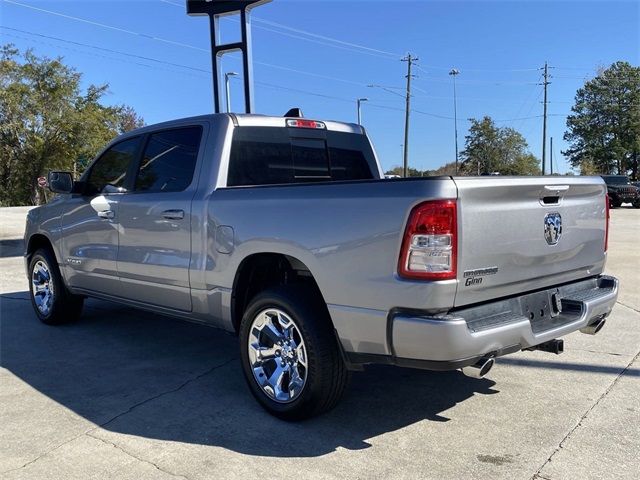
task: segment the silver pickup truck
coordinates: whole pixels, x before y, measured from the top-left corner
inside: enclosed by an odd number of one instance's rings
[[[607,251],[608,209],[605,183],[597,177],[440,177],[385,180],[368,137],[360,126],[336,122],[251,115],[216,114],[173,121],[133,131],[111,141],[77,182],[66,172],[50,172],[49,188],[60,195],[28,213],[25,237],[25,260],[35,314],[47,325],[75,320],[81,313],[84,297],[96,297],[220,327],[239,336],[241,364],[251,392],[270,413],[289,420],[317,415],[336,404],[344,390],[350,372],[372,362],[436,370],[460,369],[469,376],[484,377],[497,357],[525,349],[562,352],[562,336],[575,331],[593,334],[601,329],[617,298],[618,281],[602,274]]]

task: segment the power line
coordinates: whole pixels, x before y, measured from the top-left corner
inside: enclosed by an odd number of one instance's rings
[[[386,55],[392,59],[397,59],[400,55],[390,52],[353,43],[322,35],[317,34],[304,30],[287,26],[279,23],[264,19],[254,17],[255,20],[261,23],[290,31],[307,35],[311,37],[333,42],[345,46],[361,49],[373,53]]]
[[[502,69],[498,68],[490,69],[475,69],[471,68],[469,69],[465,68],[465,71],[488,72],[527,72],[540,70],[538,68],[516,69]],[[430,74],[428,70],[432,69],[441,70],[450,70],[450,68],[440,67],[433,67],[418,65],[416,63],[415,67],[419,70],[425,73]],[[501,81],[500,84],[530,84],[530,82],[516,81]],[[466,81],[469,82],[494,83],[496,82],[490,81]]]
[[[167,61],[151,57],[143,56],[80,42],[63,39],[58,37],[41,34],[13,28],[0,25],[3,29],[60,42],[125,56],[155,63],[162,64],[173,67],[185,69],[199,73],[211,75],[211,70]],[[299,89],[272,84],[265,82],[255,82],[258,84],[276,89],[284,90],[341,101],[343,102],[352,103],[352,99],[345,98]],[[373,107],[401,112],[406,110],[402,108],[385,105],[380,105],[374,102],[383,102],[388,101],[383,99],[374,99],[369,102],[369,106]],[[412,108],[410,112],[441,119],[454,120],[454,117],[436,114]],[[533,119],[543,117],[540,115],[504,119],[497,119],[493,121],[497,123]],[[140,66],[150,68],[157,68],[150,65],[136,62],[127,62]],[[107,59],[126,62],[122,59],[106,56],[102,57]],[[551,113],[547,116],[567,116],[568,114]],[[16,35],[6,34],[6,35],[27,40],[27,38]],[[76,52],[89,55],[89,53],[74,49],[68,49]],[[194,75],[199,78],[207,78],[203,75]],[[187,73],[173,70],[168,70],[180,73]],[[44,42],[37,42],[51,45],[50,43]],[[391,88],[401,88],[399,87],[388,87]]]
[[[279,23],[261,18],[252,16],[252,20],[273,27],[280,28],[287,31],[296,33],[300,35],[294,35],[257,25],[256,27],[279,34],[309,41],[314,41],[301,35],[306,35],[315,39],[323,40],[325,42],[314,42],[333,47],[335,48],[347,47],[342,49],[354,51],[359,53],[370,54],[377,57],[391,59],[393,60],[398,58],[402,55],[346,41],[323,35],[318,34],[301,29],[292,27]],[[184,8],[184,4],[180,4],[167,0],[159,0],[160,2],[182,8]],[[333,42],[339,45],[334,45],[326,42]]]
[[[109,25],[84,19],[79,17],[72,16],[20,3],[13,0],[1,0],[6,2],[38,11],[80,22],[89,24],[152,40],[183,47],[203,52],[210,53],[210,50],[202,48],[192,45],[146,34]],[[365,82],[358,82],[341,78],[324,75],[307,71],[261,61],[254,60],[255,64],[291,72],[300,74],[349,84],[359,86],[366,86]],[[238,59],[238,57],[230,56],[233,58]]]
[[[200,78],[206,78],[212,74],[211,70],[166,61],[150,57],[143,56],[74,41],[67,40],[52,36],[44,35],[4,26],[0,26],[1,28],[55,41],[98,50],[106,52],[179,68],[183,68],[188,70],[208,75],[191,75]],[[352,99],[343,98],[331,95],[278,85],[266,82],[259,81],[255,81],[256,84],[268,88],[287,91],[328,99],[349,103],[352,103]],[[108,56],[100,55],[103,58],[111,60],[124,62],[147,68],[158,69],[157,67],[137,62],[133,62]],[[373,100],[368,103],[372,107],[396,111],[401,112],[405,112],[402,108],[376,104],[375,102],[384,100]],[[446,118],[439,115],[417,110],[411,110],[415,113],[438,118]],[[95,55],[72,48],[58,46],[58,48],[65,48],[69,50],[88,55]],[[11,34],[5,35],[28,40],[26,37]],[[174,70],[160,69],[166,71],[173,71],[179,73],[187,73]],[[53,45],[42,41],[38,43]]]
[[[203,51],[208,53],[209,49],[204,49],[180,42],[175,41],[149,35],[114,26],[69,15],[49,10],[44,9],[30,5],[21,3],[14,0],[3,0],[4,2],[49,14],[100,27],[136,36],[138,36],[165,43],[192,49]]]
[[[280,35],[305,41],[312,43],[317,44],[355,53],[368,55],[373,57],[380,58],[388,60],[394,60],[390,57],[370,52],[359,50],[352,48],[340,45],[333,44],[328,42],[289,33],[280,31],[260,25],[253,25],[253,27],[265,31],[271,32]],[[235,18],[231,20],[237,21]]]
[[[203,52],[209,53],[209,49],[169,39],[135,31],[91,20],[46,9],[27,4],[14,0],[1,0],[7,3],[40,12],[83,23],[167,44]],[[342,47],[314,41],[323,45],[341,48],[359,53],[367,53],[377,55],[386,55],[386,59],[393,59],[399,56],[393,53],[349,42],[291,27],[267,20],[253,17],[257,21],[283,28],[342,45]],[[254,60],[255,64],[329,80],[337,81],[364,87],[364,83],[315,73],[275,64]],[[531,85],[531,82],[511,81],[497,81],[463,80],[460,84],[480,85],[484,84],[501,86],[510,85]],[[280,32],[261,26],[257,27],[288,36],[309,40],[309,39],[284,32]],[[433,67],[414,64],[416,68],[427,73],[426,68],[448,70],[444,67]],[[434,79],[430,78],[420,80],[431,83],[448,83],[448,79]],[[490,71],[532,71],[536,69],[494,69]],[[159,0],[160,2],[182,8],[184,6],[167,0]],[[471,71],[484,71],[484,69],[467,69]],[[362,50],[353,50],[355,47]]]
[[[38,37],[44,38],[61,42],[89,48],[139,59],[156,63],[165,64],[171,66],[188,69],[204,73],[211,73],[210,70],[203,69],[186,65],[174,63],[149,57],[97,46],[75,41],[64,39],[58,37],[46,35],[28,31],[0,25],[0,28]]]
[[[524,101],[520,106],[515,115],[515,117],[519,117],[525,107],[538,90],[538,86],[536,85],[533,89],[532,88]],[[530,111],[529,113],[528,111],[526,115],[529,115]]]
[[[533,116],[529,116],[516,118],[506,119],[499,119],[493,120],[495,124],[496,123],[503,123],[528,120],[542,118],[542,115],[535,115]]]
[[[200,78],[210,78],[211,71],[198,69],[194,67],[156,60],[150,60],[156,63],[163,63],[168,65],[186,69],[202,71],[202,73],[208,73],[208,77],[184,71],[171,69],[167,68],[163,68],[138,62],[115,57],[93,52],[84,51],[74,48],[54,44],[45,41],[32,39],[11,33],[5,33],[6,36],[20,39],[35,43],[52,46],[56,48],[60,48],[78,53],[95,57],[97,56],[103,58],[119,62],[121,62],[153,69],[183,74]],[[136,56],[113,50],[108,50],[104,50],[112,53],[130,56]],[[44,38],[50,38],[55,41],[57,39],[45,36],[41,36]],[[2,28],[6,28],[8,27],[0,26]],[[59,40],[63,42],[65,40]],[[84,46],[83,44],[78,44]]]

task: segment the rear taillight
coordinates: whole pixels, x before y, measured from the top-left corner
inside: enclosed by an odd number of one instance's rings
[[[288,127],[299,128],[325,129],[326,129],[326,125],[322,122],[312,120],[302,119],[287,119],[286,122]]]
[[[610,200],[608,194],[605,194],[605,209],[606,213],[605,232],[604,251],[607,252],[608,250],[609,224],[610,224]]]
[[[457,249],[456,200],[438,200],[423,203],[415,207],[411,212],[404,235],[398,266],[398,272],[400,276],[407,278],[429,280],[443,280],[456,278]]]

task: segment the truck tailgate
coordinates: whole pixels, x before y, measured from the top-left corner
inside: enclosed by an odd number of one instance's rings
[[[607,189],[599,177],[477,177],[473,178],[454,178],[458,191],[458,285],[455,300],[455,307],[467,305],[556,285],[602,273],[606,255],[604,251],[606,216],[605,194]]]

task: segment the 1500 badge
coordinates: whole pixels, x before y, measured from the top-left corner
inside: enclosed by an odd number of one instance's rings
[[[478,285],[482,283],[484,276],[490,275],[494,275],[498,272],[499,268],[496,266],[492,267],[488,267],[471,270],[467,270],[463,272],[463,276],[466,280],[465,281],[465,286]]]

